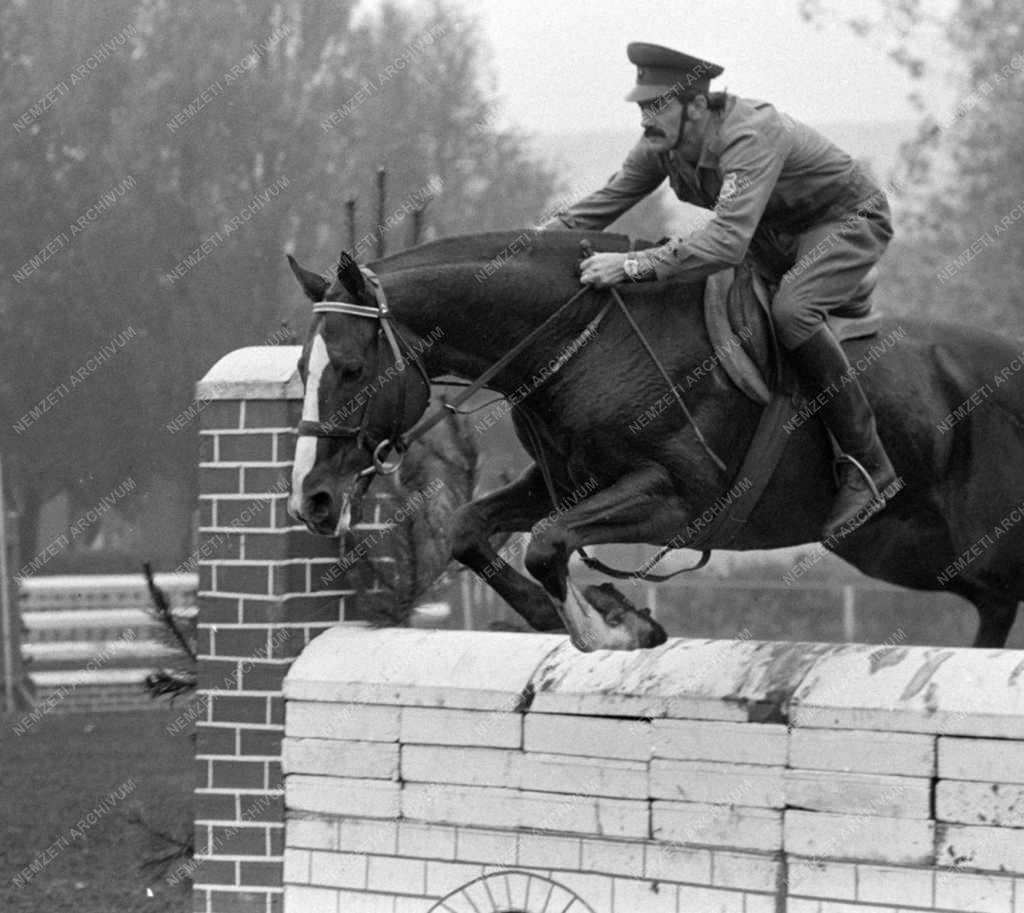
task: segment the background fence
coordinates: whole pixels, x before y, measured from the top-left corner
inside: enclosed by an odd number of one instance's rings
[[[140,575],[86,575],[39,577],[20,580],[19,595],[22,641],[21,650],[37,704],[64,710],[93,708],[122,709],[154,705],[142,686],[147,674],[161,665],[177,663],[180,655],[164,641],[162,627],[148,610],[151,602],[144,577]],[[196,615],[197,574],[179,574],[156,574],[155,581],[165,592],[177,618],[186,619]]]

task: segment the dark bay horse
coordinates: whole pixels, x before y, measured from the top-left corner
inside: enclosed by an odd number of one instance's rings
[[[456,516],[452,555],[478,573],[537,630],[565,627],[579,649],[632,649],[659,644],[666,635],[647,614],[604,599],[580,600],[568,580],[568,557],[577,547],[605,543],[678,544],[678,537],[731,490],[762,408],[742,394],[715,361],[701,311],[703,285],[666,282],[619,286],[622,297],[685,398],[695,421],[689,423],[623,314],[613,309],[596,332],[581,339],[581,332],[607,301],[607,292],[586,289],[548,331],[487,383],[513,403],[514,427],[535,464],[516,481],[463,507]],[[866,365],[859,377],[877,413],[880,435],[905,486],[886,508],[830,548],[868,575],[915,589],[955,592],[973,602],[981,618],[974,646],[1003,646],[1024,593],[1024,379],[1021,352],[993,335],[967,326],[887,317],[878,337],[846,344],[851,362]],[[451,238],[416,247],[371,263],[405,344],[420,348],[427,375],[476,378],[581,289],[576,271],[581,239],[599,250],[626,250],[627,238],[600,232],[536,232],[527,230]],[[415,425],[429,402],[427,379],[396,360],[376,319],[339,313],[316,313],[299,364],[306,390],[303,418],[312,423],[354,426],[343,435],[299,437],[289,510],[315,533],[334,534],[346,528],[353,493],[364,489],[377,444]],[[792,426],[780,464],[732,549],[766,549],[816,541],[833,496],[832,449],[821,422],[809,416]],[[330,280],[290,262],[309,299],[377,305],[375,288],[351,262]],[[492,534],[533,530],[525,566],[540,585],[515,572],[490,546]],[[697,438],[696,425],[727,467],[717,467]],[[539,464],[546,464],[560,500],[556,510]],[[894,341],[878,358],[877,338]]]

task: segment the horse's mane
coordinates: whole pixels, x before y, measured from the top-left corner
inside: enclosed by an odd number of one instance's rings
[[[516,230],[495,231],[453,236],[432,241],[389,255],[370,264],[375,270],[390,272],[440,264],[475,264],[527,254],[559,263],[579,259],[581,241],[587,239],[597,251],[625,251],[629,249],[629,237],[620,234],[594,231],[579,231],[575,230],[541,231],[530,227]]]

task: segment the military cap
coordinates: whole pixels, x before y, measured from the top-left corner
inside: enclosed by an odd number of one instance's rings
[[[627,56],[637,67],[636,85],[626,97],[627,101],[644,102],[667,94],[672,91],[707,93],[710,80],[722,74],[724,70],[721,66],[662,46],[634,41],[627,46]]]

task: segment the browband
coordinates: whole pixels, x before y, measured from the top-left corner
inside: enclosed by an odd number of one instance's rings
[[[313,304],[313,313],[335,313],[377,319],[381,318],[381,310],[377,308],[337,301],[322,301]]]

